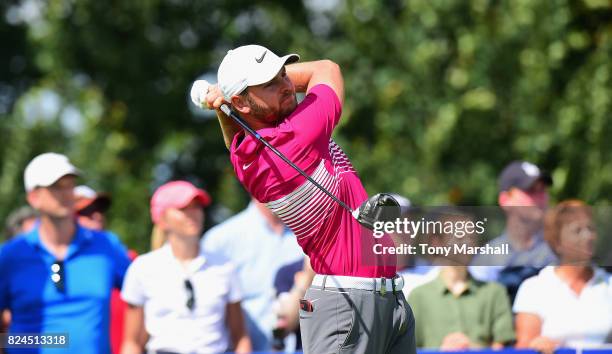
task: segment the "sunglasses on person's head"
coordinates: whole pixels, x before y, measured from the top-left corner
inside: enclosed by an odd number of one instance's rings
[[[186,303],[187,308],[192,312],[195,306],[195,297],[193,285],[190,281],[186,279],[184,283],[185,287],[189,294],[189,297]]]
[[[51,272],[52,270],[51,279],[59,293],[60,292],[64,292],[65,290],[65,279],[64,262],[62,261],[56,260],[51,266]]]

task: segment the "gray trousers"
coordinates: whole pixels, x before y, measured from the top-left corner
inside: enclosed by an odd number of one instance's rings
[[[369,290],[325,288],[325,291],[319,288],[311,287],[307,292],[304,299],[309,301],[312,305],[311,311],[300,310],[300,325],[304,354],[360,353],[375,354],[416,354],[415,331],[415,320],[411,309],[401,290],[395,293],[388,291],[385,295]]]

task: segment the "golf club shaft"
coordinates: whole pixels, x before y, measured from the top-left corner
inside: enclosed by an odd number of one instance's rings
[[[346,204],[340,200],[308,175],[262,137],[246,123],[243,119],[238,116],[225,104],[220,107],[220,108],[225,114],[229,116],[244,129],[250,134],[262,143],[279,157],[293,168],[315,186],[323,192],[339,205],[348,211],[353,215],[353,210]]]

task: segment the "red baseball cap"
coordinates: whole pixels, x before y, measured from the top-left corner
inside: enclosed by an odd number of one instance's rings
[[[157,223],[164,211],[170,208],[183,208],[189,204],[192,200],[196,199],[201,203],[203,207],[209,206],[212,200],[208,193],[204,190],[196,187],[191,183],[184,181],[171,181],[161,186],[156,190],[151,199],[151,216],[154,223]]]

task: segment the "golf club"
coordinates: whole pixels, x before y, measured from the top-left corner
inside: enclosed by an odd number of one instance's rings
[[[372,230],[375,222],[380,221],[394,220],[400,217],[400,208],[399,204],[391,195],[384,193],[377,194],[367,200],[357,209],[353,210],[345,203],[339,199],[313,179],[261,136],[246,123],[243,119],[233,112],[227,104],[222,104],[220,110],[232,119],[250,134],[263,144],[284,161],[335,202],[350,213],[360,224]],[[192,102],[197,106],[201,108],[209,89],[210,84],[205,80],[196,80],[192,86],[190,94]],[[395,207],[386,210],[382,207]]]

